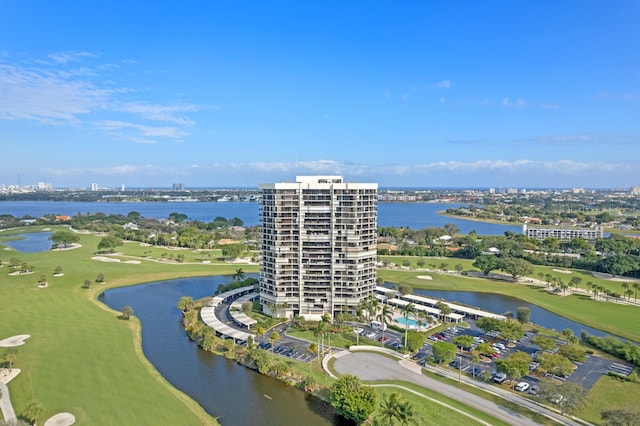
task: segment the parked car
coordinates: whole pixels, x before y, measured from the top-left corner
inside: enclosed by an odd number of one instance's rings
[[[515,391],[526,392],[529,388],[530,387],[529,383],[525,382],[519,382],[515,387]]]
[[[492,379],[495,383],[501,384],[505,381],[507,377],[505,373],[501,372],[497,373],[496,373]]]
[[[537,385],[532,385],[527,392],[528,394],[532,395],[536,395],[539,390],[539,386]]]

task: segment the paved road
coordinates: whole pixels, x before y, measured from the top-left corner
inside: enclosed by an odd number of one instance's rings
[[[425,388],[433,390],[445,396],[459,401],[512,425],[534,425],[539,424],[532,420],[492,402],[465,391],[430,378],[421,374],[420,367],[409,361],[398,362],[377,354],[365,352],[353,352],[335,359],[334,369],[341,374],[353,374],[366,381],[381,380],[402,380],[414,383]]]
[[[13,407],[10,400],[9,390],[5,383],[0,382],[0,409],[6,422],[9,424],[15,423],[17,420]]]

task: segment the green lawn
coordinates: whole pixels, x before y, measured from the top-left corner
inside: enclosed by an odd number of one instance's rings
[[[602,411],[620,408],[628,408],[637,411],[638,403],[640,399],[640,383],[635,383],[623,382],[607,376],[603,376],[589,392],[587,396],[585,406],[576,414],[581,418],[595,424],[602,424],[600,417]]]
[[[537,286],[479,278],[473,278],[456,275],[430,273],[434,280],[424,280],[416,278],[426,273],[415,271],[379,270],[377,275],[387,281],[399,284],[405,284],[418,288],[453,291],[470,291],[502,294],[522,299],[555,313],[588,326],[596,328],[640,343],[640,322],[634,320],[640,313],[640,308],[634,306],[595,301],[587,296],[581,295],[561,296],[549,293],[544,288]],[[534,323],[536,318],[530,318]]]
[[[19,416],[31,400],[37,400],[45,409],[44,419],[64,410],[73,413],[79,424],[119,425],[124,424],[213,424],[217,423],[198,404],[168,384],[144,357],[141,349],[139,324],[135,318],[128,322],[117,319],[117,314],[97,301],[98,293],[110,287],[186,276],[232,274],[240,266],[246,272],[255,272],[257,267],[244,265],[165,264],[143,260],[141,264],[107,263],[91,260],[100,237],[81,235],[81,249],[29,254],[0,249],[0,259],[3,263],[0,273],[0,339],[19,334],[31,334],[26,344],[19,347],[15,367],[22,370],[21,374],[9,384],[12,402]],[[35,267],[33,275],[9,276],[8,260],[15,257]],[[138,244],[128,243],[119,251],[136,254],[139,249]],[[37,281],[42,274],[48,277],[49,288],[38,288]],[[106,285],[93,283],[98,273],[104,273]],[[56,266],[62,266],[64,277],[52,277]],[[90,290],[81,289],[81,285],[86,278],[93,282]]]
[[[484,424],[473,419],[475,418],[479,419],[492,425],[505,425],[507,424],[483,412],[452,399],[410,383],[398,381],[393,381],[389,382],[375,382],[376,386],[375,389],[378,396],[378,400],[377,409],[373,417],[380,416],[380,405],[383,401],[384,394],[399,393],[405,401],[409,401],[416,411],[417,417],[425,421],[425,424],[460,425],[479,425]],[[430,399],[434,399],[470,415],[468,416],[437,403]],[[395,386],[401,386],[411,390],[420,394],[418,395],[405,389],[399,388]]]

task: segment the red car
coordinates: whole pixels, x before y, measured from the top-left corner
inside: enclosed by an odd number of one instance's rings
[[[493,358],[497,358],[499,355],[500,354],[496,352],[492,354],[492,356]]]
[[[377,340],[381,342],[384,342],[388,340],[389,338],[386,336],[382,337],[382,336],[377,339]]]

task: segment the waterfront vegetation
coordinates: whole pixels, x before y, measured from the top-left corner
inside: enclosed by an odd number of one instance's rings
[[[210,424],[215,422],[197,403],[171,386],[144,357],[141,349],[140,324],[134,316],[128,321],[117,320],[120,314],[98,302],[99,293],[109,288],[190,276],[229,275],[231,281],[239,265],[225,262],[221,249],[196,251],[186,249],[145,246],[135,242],[125,242],[111,258],[121,262],[92,261],[101,238],[91,234],[79,234],[81,248],[39,253],[18,253],[14,251],[1,251],[0,309],[3,314],[0,330],[1,339],[18,334],[31,334],[24,347],[20,345],[14,367],[23,370],[10,384],[11,398],[18,414],[24,412],[28,404],[35,399],[44,409],[43,419],[62,411],[72,412],[80,423],[91,423],[99,419],[101,424],[145,423]],[[469,259],[425,258],[421,267],[419,257],[380,257],[388,264],[406,265],[407,270],[392,268],[379,270],[379,276],[388,282],[419,288],[499,293],[523,299],[568,318],[640,342],[640,325],[636,320],[639,307],[596,301],[588,295],[561,296],[548,292],[543,286],[473,277],[441,270],[456,271],[455,265],[460,264],[464,273],[477,270]],[[291,360],[274,363],[276,370],[286,367],[302,378],[302,387],[317,391],[321,397],[328,399],[325,389],[331,382],[316,362],[309,364]],[[611,399],[607,408],[616,408],[618,400],[606,396],[615,392],[640,399],[640,384],[620,382],[605,376],[589,394],[590,400]],[[34,266],[34,274],[7,276],[11,257]],[[589,272],[572,270],[571,273],[582,277],[582,288],[588,280],[615,289],[620,283],[594,278]],[[332,335],[332,345],[341,347],[355,343],[355,334]],[[547,274],[567,279],[567,275],[544,266],[535,266],[531,279]],[[592,422],[599,423],[599,413],[590,404],[581,412]],[[38,288],[38,277],[45,274],[50,278],[48,288]],[[241,264],[244,273],[257,273],[257,265]],[[97,274],[104,277],[104,284],[95,283]],[[58,267],[65,272],[63,276],[53,276]],[[310,341],[318,341],[312,332],[306,332]],[[418,279],[423,274],[432,275],[432,280]],[[217,349],[223,354],[230,351],[224,346]],[[429,273],[410,268],[432,269]],[[33,227],[25,229],[32,232],[43,229]],[[176,253],[182,254],[181,262],[176,259]],[[53,231],[66,229],[62,227],[51,227]],[[16,238],[5,234],[0,234],[4,238]],[[12,234],[26,231],[18,228]],[[83,286],[88,279],[91,285]],[[439,268],[446,261],[447,267]]]

